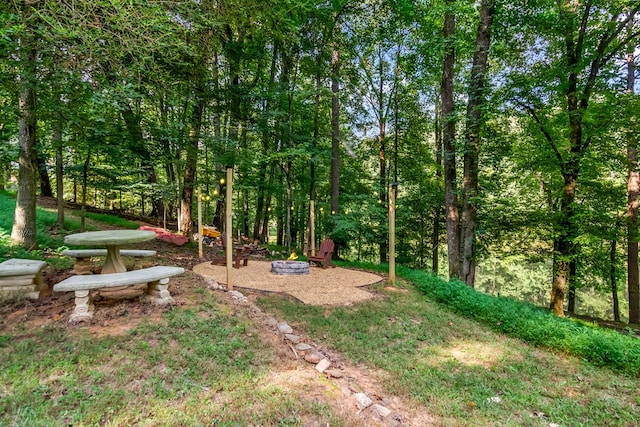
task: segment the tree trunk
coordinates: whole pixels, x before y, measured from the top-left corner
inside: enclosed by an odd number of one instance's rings
[[[269,179],[268,190],[266,191],[264,213],[262,223],[262,227],[260,235],[260,241],[267,243],[269,239],[269,225],[271,209],[271,205],[272,197],[271,190],[275,177],[275,172],[276,168],[275,163],[271,163],[269,175]]]
[[[568,285],[568,291],[567,312],[571,314],[575,314],[576,294],[577,288],[576,284],[577,274],[577,265],[575,257],[570,260],[569,265],[569,271],[567,283]]]
[[[35,154],[35,161],[37,165],[40,187],[40,192],[41,196],[52,197],[53,193],[50,179],[47,168],[46,161],[42,152],[38,149],[34,150]]]
[[[175,187],[179,187],[174,163],[177,156],[173,155],[174,150],[172,146],[171,139],[168,135],[161,135],[160,140],[163,156],[164,166],[164,170],[166,174],[167,183]],[[173,217],[173,214],[175,206],[171,198],[169,201],[162,199],[162,210],[161,214],[163,219],[163,227],[166,227],[166,220],[167,216]],[[168,109],[164,101],[164,97],[161,97],[160,102],[160,122],[163,129],[169,129],[168,118]]]
[[[267,184],[267,180],[270,163],[268,160],[269,144],[272,139],[272,133],[268,118],[271,111],[271,105],[272,103],[271,94],[266,99],[262,113],[260,125],[261,129],[262,151],[263,160],[261,160],[260,177],[258,181],[258,192],[256,206],[256,213],[253,234],[254,238],[264,243],[264,239],[266,235],[265,231],[268,231],[268,224],[263,223],[268,220],[268,214],[266,210],[268,207],[267,192],[266,188]],[[277,57],[277,43],[273,48],[269,79],[269,94],[274,90],[276,73],[278,68]]]
[[[614,319],[616,322],[620,322],[619,300],[618,296],[616,266],[616,254],[617,240],[613,239],[610,243],[610,268],[609,275],[611,287],[613,311]]]
[[[135,113],[129,103],[123,103],[121,110],[121,114],[126,125],[126,128],[129,134],[129,146],[131,151],[137,155],[141,163],[141,171],[144,175],[146,183],[150,185],[150,190],[148,194],[151,194],[152,208],[151,216],[155,217],[159,220],[163,215],[163,207],[160,200],[153,191],[153,187],[157,184],[158,180],[156,175],[154,162],[150,153],[145,143],[143,130],[140,122],[141,116]]]
[[[182,235],[192,238],[191,232],[192,212],[192,207],[197,167],[197,157],[202,123],[202,119],[206,102],[205,97],[205,90],[203,76],[197,76],[198,80],[196,84],[194,104],[191,116],[190,124],[189,143],[187,146],[187,152],[180,206],[180,230]]]
[[[435,142],[436,174],[436,180],[440,190],[441,190],[443,182],[442,167],[442,153],[443,149],[442,144],[442,116],[440,103],[438,99],[436,99],[435,124],[434,122]],[[432,236],[432,271],[436,274],[438,274],[439,268],[439,255],[440,231],[441,219],[443,215],[443,210],[441,204],[438,203],[434,209],[434,214]]]
[[[456,174],[455,124],[453,89],[453,79],[455,59],[455,46],[454,42],[455,28],[455,17],[452,11],[448,10],[445,14],[445,18],[443,35],[445,40],[443,68],[441,87],[443,134],[443,158],[445,189],[446,220],[447,230],[448,249],[449,279],[461,279],[462,274],[459,213]],[[447,4],[452,7],[456,0],[448,0]]]
[[[340,167],[340,139],[339,118],[340,114],[339,93],[339,51],[334,47],[332,54],[331,67],[332,65],[331,84],[332,99],[331,110],[331,139],[332,143],[331,158],[331,214],[336,216],[339,212],[339,189]]]
[[[575,192],[578,174],[577,169],[574,167],[572,172],[564,176],[564,188],[560,211],[560,218],[556,227],[557,238],[555,251],[553,272],[554,271],[550,303],[550,309],[558,316],[564,316],[564,302],[569,272],[569,262],[574,255],[573,251],[574,217],[573,203],[575,199]]]
[[[91,150],[89,150],[86,158],[83,164],[82,172],[81,195],[82,202],[81,203],[81,225],[80,229],[83,233],[86,229],[86,212],[87,198],[88,176],[88,171],[90,162],[91,154]]]
[[[28,34],[22,39],[21,52],[22,73],[19,79],[20,88],[19,103],[19,164],[18,191],[13,225],[11,235],[11,243],[29,250],[37,249],[38,245],[36,234],[36,172],[33,160],[36,141],[36,94],[35,90],[36,68],[36,60],[37,52],[31,45],[32,40]]]
[[[379,126],[378,145],[379,153],[379,199],[383,207],[387,206],[386,170],[386,125],[383,118],[381,116]],[[388,244],[387,246],[388,236],[386,235],[381,237],[379,245],[379,259],[381,264],[387,262],[387,252]],[[380,93],[380,98],[382,101],[382,93]]]
[[[57,209],[57,220],[58,226],[62,229],[64,229],[64,191],[63,178],[64,174],[63,155],[62,126],[62,115],[58,114],[54,123],[53,144],[56,150],[56,187]]]
[[[637,134],[630,129],[626,137],[627,143],[627,165],[628,173],[627,196],[627,282],[629,305],[629,323],[640,324],[640,282],[638,248],[638,218],[640,183],[640,175],[638,171]],[[632,45],[627,54],[627,94],[633,97],[634,93],[635,72],[634,51],[635,46]],[[630,122],[635,124],[637,119],[634,114],[630,119]]]
[[[292,238],[291,215],[291,211],[293,206],[292,201],[292,174],[291,170],[292,166],[292,161],[287,161],[284,170],[285,174],[286,188],[286,196],[284,204],[285,214],[285,239],[284,243],[288,251],[291,251]]]
[[[314,111],[313,131],[312,148],[312,152],[309,164],[309,177],[310,181],[309,188],[309,200],[314,201],[316,197],[316,160],[317,162],[316,152],[320,131],[320,106],[322,83],[322,76],[321,72],[322,66],[322,49],[320,49],[316,58],[316,69]],[[305,236],[305,240],[307,244],[303,246],[305,253],[310,253],[311,244],[310,240],[312,235],[311,228],[312,223],[311,218],[316,214],[311,211],[312,207],[312,203],[310,201],[307,216],[307,224]],[[315,241],[312,246],[315,248]]]
[[[611,19],[612,23],[600,37],[595,54],[587,65],[584,60],[585,50],[584,41],[588,27],[589,14],[593,12],[593,6],[587,2],[583,8],[575,8],[571,2],[559,3],[561,24],[564,32],[565,52],[567,63],[567,83],[564,89],[567,105],[569,147],[565,157],[561,155],[558,147],[547,132],[545,136],[550,142],[558,160],[564,181],[563,195],[558,220],[556,224],[557,246],[554,255],[554,275],[551,293],[550,307],[556,315],[563,316],[563,305],[566,288],[569,262],[576,256],[575,251],[574,239],[577,232],[574,209],[575,192],[582,158],[589,147],[590,139],[583,136],[583,119],[587,111],[592,93],[596,85],[600,70],[607,57],[615,53],[622,45],[615,46],[610,50],[611,45],[640,8],[640,4],[634,6],[624,19],[618,16]],[[578,11],[582,12],[583,16],[577,16]]]
[[[276,213],[277,211],[276,219],[277,223],[276,238],[276,244],[279,246],[284,246],[284,225],[283,212],[286,207],[283,194],[278,194],[276,197]],[[282,176],[278,173],[278,187],[282,189]]]
[[[462,270],[462,279],[469,287],[474,287],[476,263],[475,259],[477,216],[478,183],[479,165],[480,137],[482,109],[486,102],[484,94],[485,90],[487,65],[491,36],[491,28],[495,10],[494,0],[482,0],[480,14],[480,20],[477,31],[476,45],[471,73],[471,78],[467,108],[464,157],[463,199],[462,226],[463,249]]]

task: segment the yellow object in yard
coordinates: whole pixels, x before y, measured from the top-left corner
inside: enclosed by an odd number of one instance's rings
[[[288,256],[287,260],[294,260],[298,258],[298,257],[295,252],[294,250],[289,257]]]
[[[202,233],[204,237],[207,237],[216,238],[221,236],[221,233],[213,227],[211,226],[203,226],[203,231]]]

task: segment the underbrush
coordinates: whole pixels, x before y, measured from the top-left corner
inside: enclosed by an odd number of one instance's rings
[[[454,312],[463,316],[481,323],[500,333],[524,340],[529,344],[576,356],[597,366],[604,366],[627,375],[640,376],[640,340],[634,336],[600,327],[596,324],[576,319],[560,318],[546,310],[528,303],[509,298],[492,296],[479,292],[459,281],[447,281],[429,272],[400,267],[396,269],[399,276],[413,283],[418,290],[436,302],[446,306]],[[353,263],[349,265],[385,273],[389,270],[386,265],[379,265],[360,263]]]

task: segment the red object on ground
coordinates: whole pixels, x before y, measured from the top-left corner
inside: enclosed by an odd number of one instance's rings
[[[145,226],[140,226],[139,229],[144,230],[148,230],[156,232],[156,237],[162,240],[173,243],[179,246],[182,246],[190,240],[187,237],[175,234],[165,229],[157,227]]]

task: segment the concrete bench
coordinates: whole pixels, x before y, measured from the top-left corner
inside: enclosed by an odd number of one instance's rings
[[[73,273],[80,275],[92,274],[91,270],[90,257],[107,256],[107,249],[68,249],[61,252],[63,255],[76,258],[74,265]],[[134,266],[134,270],[138,270],[142,268],[138,258],[155,256],[157,251],[151,250],[141,250],[121,249],[119,255],[124,256],[135,257]]]
[[[148,283],[147,290],[143,300],[161,306],[170,304],[174,302],[168,290],[169,277],[184,273],[184,268],[167,266],[157,266],[119,273],[88,275],[78,275],[70,277],[54,285],[53,290],[56,292],[75,291],[75,309],[69,320],[72,324],[93,318],[93,305],[91,300],[90,291],[100,289],[127,286],[142,283]]]
[[[24,296],[34,299],[38,299],[40,290],[44,289],[46,286],[41,276],[41,272],[46,265],[45,261],[25,259],[10,259],[0,263],[0,293],[8,296],[13,295]]]

